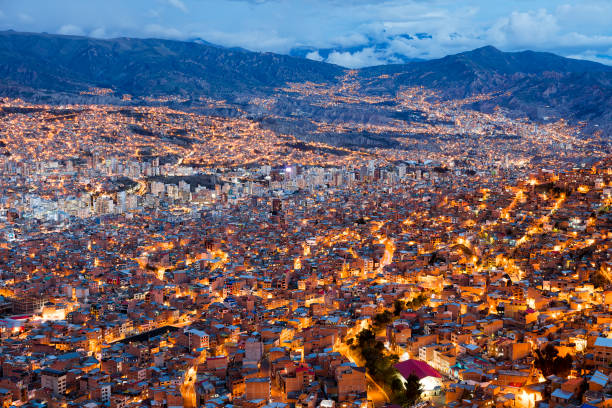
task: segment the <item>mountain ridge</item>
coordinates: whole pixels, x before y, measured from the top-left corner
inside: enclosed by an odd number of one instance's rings
[[[192,42],[158,39],[138,39],[123,37],[109,40],[93,39],[88,37],[30,33],[5,32],[0,32],[0,76],[10,85],[49,90],[73,92],[93,87],[106,87],[134,95],[159,94],[200,95],[217,96],[239,91],[256,91],[283,85],[288,82],[312,80],[324,82],[332,80],[344,72],[343,68],[329,64],[283,55],[268,53],[258,53]]]
[[[75,95],[92,87],[111,88],[118,94],[130,94],[138,97],[153,96],[177,96],[192,100],[208,97],[232,100],[247,95],[269,96],[288,83],[299,82],[337,84],[350,70],[333,64],[280,54],[254,52],[236,48],[225,48],[197,39],[191,42],[157,39],[140,39],[124,37],[108,40],[85,37],[3,31],[0,36],[0,96],[36,97],[41,91],[50,92],[49,100],[53,101],[53,93]],[[358,87],[364,94],[393,97],[404,87],[422,86],[432,89],[443,99],[464,98],[480,94],[495,94],[491,98],[471,105],[476,110],[489,111],[500,105],[518,116],[527,116],[533,119],[564,118],[574,123],[588,121],[588,130],[612,134],[612,67],[594,62],[566,58],[554,54],[530,51],[504,52],[492,46],[484,47],[431,60],[356,69]]]
[[[574,123],[588,121],[585,131],[591,133],[600,130],[610,135],[612,128],[612,66],[582,60],[570,59],[553,54],[530,51],[503,52],[490,45],[478,49],[423,62],[365,68],[358,72],[364,83],[361,89],[366,93],[393,95],[403,87],[412,86],[422,86],[435,90],[442,99],[465,98],[480,94],[496,94],[491,98],[472,105],[475,110],[490,112],[497,106],[507,108],[516,116],[527,116],[532,119],[542,121],[548,118],[563,118]]]

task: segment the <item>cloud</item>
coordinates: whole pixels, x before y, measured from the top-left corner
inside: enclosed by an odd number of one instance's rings
[[[283,37],[272,30],[251,29],[242,31],[230,31],[210,30],[199,32],[191,32],[189,36],[193,38],[197,37],[213,43],[229,47],[240,47],[255,51],[260,51],[264,52],[269,51],[284,53],[288,53],[296,43],[296,38]]]
[[[84,31],[79,27],[75,25],[69,24],[60,27],[58,31],[59,34],[68,35],[84,35]]]
[[[328,57],[331,61],[349,66],[397,62],[399,58],[435,58],[491,44],[505,51],[529,49],[601,59],[612,46],[612,8],[609,0],[535,0],[496,1],[493,8],[490,0],[197,0],[34,0],[5,2],[1,1],[0,30],[9,29],[56,33],[83,34],[106,38],[115,36],[156,37],[187,40],[197,38],[225,46],[283,53],[299,48],[311,51],[310,58]],[[426,33],[432,38],[418,38],[417,33]]]
[[[557,43],[559,46],[568,47],[580,47],[580,48],[592,46],[603,47],[607,47],[612,46],[612,35],[598,35],[590,36],[574,32],[562,35],[558,38]]]
[[[323,57],[320,55],[319,51],[313,51],[306,54],[306,58],[311,60],[318,61],[323,61]]]
[[[185,13],[189,12],[186,6],[181,0],[168,0],[168,3],[172,6],[176,8]]]
[[[98,27],[90,32],[89,36],[96,38],[103,38],[107,37],[106,31],[105,27]]]
[[[369,41],[369,37],[362,33],[351,33],[349,34],[336,37],[331,40],[334,44],[345,47],[349,47],[363,44]]]
[[[569,58],[572,58],[584,60],[588,60],[596,62],[607,65],[612,65],[612,48],[611,48],[603,52],[598,52],[591,50],[587,50],[579,54],[568,55]]]
[[[508,44],[514,46],[530,46],[551,42],[557,34],[559,30],[556,17],[550,14],[545,9],[541,9],[536,11],[520,12],[513,12],[508,16],[497,21],[489,32],[492,40],[499,44]]]
[[[365,66],[384,65],[387,61],[384,55],[376,52],[374,48],[366,48],[356,52],[341,52],[335,51],[330,53],[326,61],[327,62],[349,68],[357,68]]]

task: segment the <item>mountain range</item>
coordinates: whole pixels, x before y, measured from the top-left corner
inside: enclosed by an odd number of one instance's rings
[[[291,82],[338,83],[348,70],[339,66],[296,56],[253,52],[237,48],[224,48],[199,39],[187,42],[156,39],[119,38],[104,40],[84,37],[5,31],[0,33],[0,95],[34,98],[43,93],[52,100],[54,94],[75,95],[92,87],[111,88],[118,94],[125,93],[137,96],[175,95],[193,99],[204,97],[232,99],[240,95],[269,95],[277,88]],[[529,51],[508,53],[489,46],[438,59],[364,68],[357,71],[356,79],[363,94],[392,96],[404,86],[422,86],[433,89],[443,99],[463,98],[484,93],[493,93],[493,98],[471,104],[472,108],[485,111],[501,106],[518,116],[528,116],[533,119],[564,118],[571,122],[586,121],[586,131],[612,135],[612,67],[593,62],[566,58],[547,53]]]
[[[118,92],[141,96],[147,95],[222,96],[235,93],[271,89],[292,81],[298,82],[307,81],[323,82],[332,81],[343,72],[341,67],[295,57],[269,53],[257,53],[239,49],[228,49],[201,42],[188,42],[154,39],[121,38],[104,40],[73,36],[66,36],[5,31],[0,33],[0,92],[6,95],[13,93],[26,93],[41,89],[67,93],[83,91],[91,87],[111,88]]]
[[[442,97],[447,99],[464,98],[485,93],[494,93],[495,97],[473,104],[473,108],[483,111],[490,111],[496,106],[507,108],[518,116],[527,116],[535,120],[545,120],[549,118],[564,118],[572,122],[587,121],[586,132],[601,130],[612,135],[612,67],[589,61],[570,59],[549,53],[528,51],[510,53],[488,46],[471,51],[432,60],[407,64],[381,66],[362,69],[359,74],[363,80],[363,90],[373,94],[385,93],[392,94],[404,86],[423,86],[437,91]]]

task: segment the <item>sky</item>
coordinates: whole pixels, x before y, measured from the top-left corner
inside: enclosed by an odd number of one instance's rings
[[[492,45],[504,51],[532,50],[553,52],[565,56],[591,60],[612,65],[612,0],[272,0],[0,0],[0,30],[43,32],[107,38],[120,37],[162,38],[182,40],[202,39],[219,45],[286,54],[302,50],[301,55],[352,68],[398,62],[403,58],[432,59],[488,45]]]

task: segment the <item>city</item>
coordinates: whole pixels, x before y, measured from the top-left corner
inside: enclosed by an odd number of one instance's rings
[[[75,76],[79,88],[37,90],[29,81],[41,74],[14,77],[0,63],[0,75],[8,78],[0,90],[0,402],[2,408],[174,408],[219,407],[264,408],[501,407],[515,408],[606,407],[612,406],[612,144],[604,119],[565,118],[552,103],[521,112],[510,87],[447,96],[448,87],[403,84],[391,61],[381,67],[342,69],[333,80],[287,80],[264,91],[245,81],[233,95],[148,91],[133,95],[124,88]],[[82,37],[45,35],[41,41],[74,41]],[[232,55],[247,51],[218,47]],[[547,69],[545,79],[563,76]],[[261,62],[268,52],[251,56]],[[524,70],[507,75],[520,78]]]

